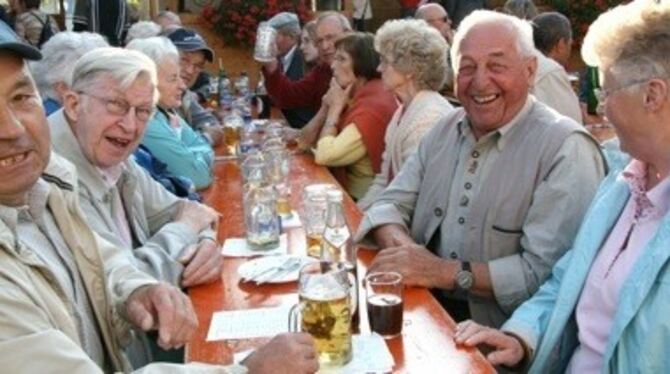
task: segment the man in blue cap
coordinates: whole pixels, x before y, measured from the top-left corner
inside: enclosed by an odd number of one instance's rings
[[[220,122],[211,112],[200,105],[197,91],[209,88],[209,76],[205,71],[205,64],[214,60],[214,52],[197,32],[186,28],[180,28],[167,35],[180,52],[180,75],[185,84],[189,89],[185,92],[180,113],[187,123],[204,136],[212,146],[217,146],[223,139],[223,129]]]
[[[302,53],[298,47],[301,31],[298,17],[295,13],[287,12],[282,12],[277,14],[268,20],[268,24],[277,31],[276,42],[279,62],[284,75],[292,81],[299,81],[304,76],[305,70],[305,62]],[[301,128],[314,116],[316,112],[313,108],[307,107],[298,107],[300,108],[282,109],[282,113],[292,128]]]
[[[120,347],[128,340],[131,325],[140,330],[158,330],[159,344],[166,349],[178,347],[190,340],[197,325],[197,319],[189,299],[176,288],[157,281],[132,266],[127,255],[100,238],[91,230],[79,207],[76,172],[72,164],[51,151],[49,130],[39,95],[25,61],[41,59],[39,50],[21,42],[5,23],[0,22],[0,175],[0,261],[0,360],[4,371],[13,373],[30,372],[62,372],[75,373],[128,372],[132,370]],[[305,334],[283,334],[275,338],[243,362],[244,367],[235,365],[224,368],[220,366],[153,364],[143,368],[144,373],[172,372],[227,373],[246,372],[269,373],[278,368],[291,372],[313,372],[319,369],[312,338]],[[140,99],[130,95],[124,103],[125,113],[119,120],[135,120]],[[150,65],[149,70],[138,78],[155,87],[156,69]]]

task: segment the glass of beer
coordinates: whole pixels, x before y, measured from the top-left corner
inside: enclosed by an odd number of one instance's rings
[[[231,115],[227,115],[224,119],[224,143],[226,147],[228,154],[233,155],[237,155],[238,153],[239,146],[241,134],[241,130],[243,125],[243,121],[241,117],[232,113]]]
[[[367,275],[365,279],[367,313],[371,330],[379,334],[386,339],[390,339],[400,335],[402,330],[403,310],[403,288],[402,277],[399,273],[393,272],[375,272]]]
[[[299,281],[299,303],[292,308],[289,315],[289,330],[295,332],[300,331],[309,333],[315,340],[320,366],[325,367],[337,367],[348,363],[352,357],[351,314],[349,291],[349,283],[347,269],[340,263],[322,261],[307,264],[300,270]]]
[[[334,184],[313,184],[305,187],[303,193],[304,215],[303,223],[306,236],[307,255],[316,258],[320,258],[322,241],[326,223],[326,213],[327,207],[326,192],[330,189],[338,189]]]

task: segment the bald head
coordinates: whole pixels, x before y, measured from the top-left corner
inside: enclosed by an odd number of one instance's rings
[[[415,13],[415,18],[424,20],[431,26],[440,32],[441,35],[451,44],[453,33],[451,26],[451,21],[445,9],[440,4],[434,3],[431,3],[420,6]]]
[[[319,58],[323,63],[332,64],[335,53],[335,42],[341,37],[352,30],[348,20],[342,14],[335,12],[325,12],[318,17],[316,24],[316,38],[315,43],[319,53]]]

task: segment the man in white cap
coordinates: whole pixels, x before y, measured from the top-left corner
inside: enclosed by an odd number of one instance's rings
[[[287,12],[282,12],[277,14],[268,20],[268,24],[277,31],[276,42],[278,57],[283,72],[286,77],[293,81],[299,81],[304,76],[305,70],[305,63],[302,53],[298,47],[301,31],[298,17],[295,13]],[[313,108],[307,107],[299,107],[301,108],[283,109],[282,112],[285,118],[292,127],[297,128],[301,128],[314,116],[315,112]]]

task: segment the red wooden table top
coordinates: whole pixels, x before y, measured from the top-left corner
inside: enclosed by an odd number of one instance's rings
[[[409,373],[451,372],[456,373],[494,373],[494,369],[477,350],[457,347],[452,339],[455,323],[428,291],[422,288],[409,288],[405,291],[403,336],[386,341],[395,361],[394,372]],[[248,260],[240,258],[226,258],[221,282],[189,288],[189,294],[198,316],[199,326],[193,340],[186,346],[186,361],[226,364],[231,363],[233,353],[259,346],[269,339],[261,339],[209,342],[205,341],[213,312],[224,310],[235,310],[265,307],[297,302],[297,283],[255,285],[240,282],[237,267]],[[235,161],[216,162],[214,169],[215,182],[204,194],[205,202],[223,214],[217,238],[221,241],[230,237],[243,237],[245,233],[242,210],[242,187],[239,167]],[[313,183],[336,183],[327,168],[315,165],[311,156],[300,154],[292,156],[290,180],[292,191],[290,202],[293,209],[302,214],[302,190],[304,186]],[[305,240],[302,228],[288,229],[290,253],[305,253]],[[345,193],[345,208],[348,222],[353,231],[359,225],[362,215],[352,200]],[[359,252],[359,278],[365,274],[366,268],[376,253],[362,248]],[[361,319],[360,330],[364,332],[369,331],[364,302],[359,302]],[[362,301],[364,292],[359,292]]]

